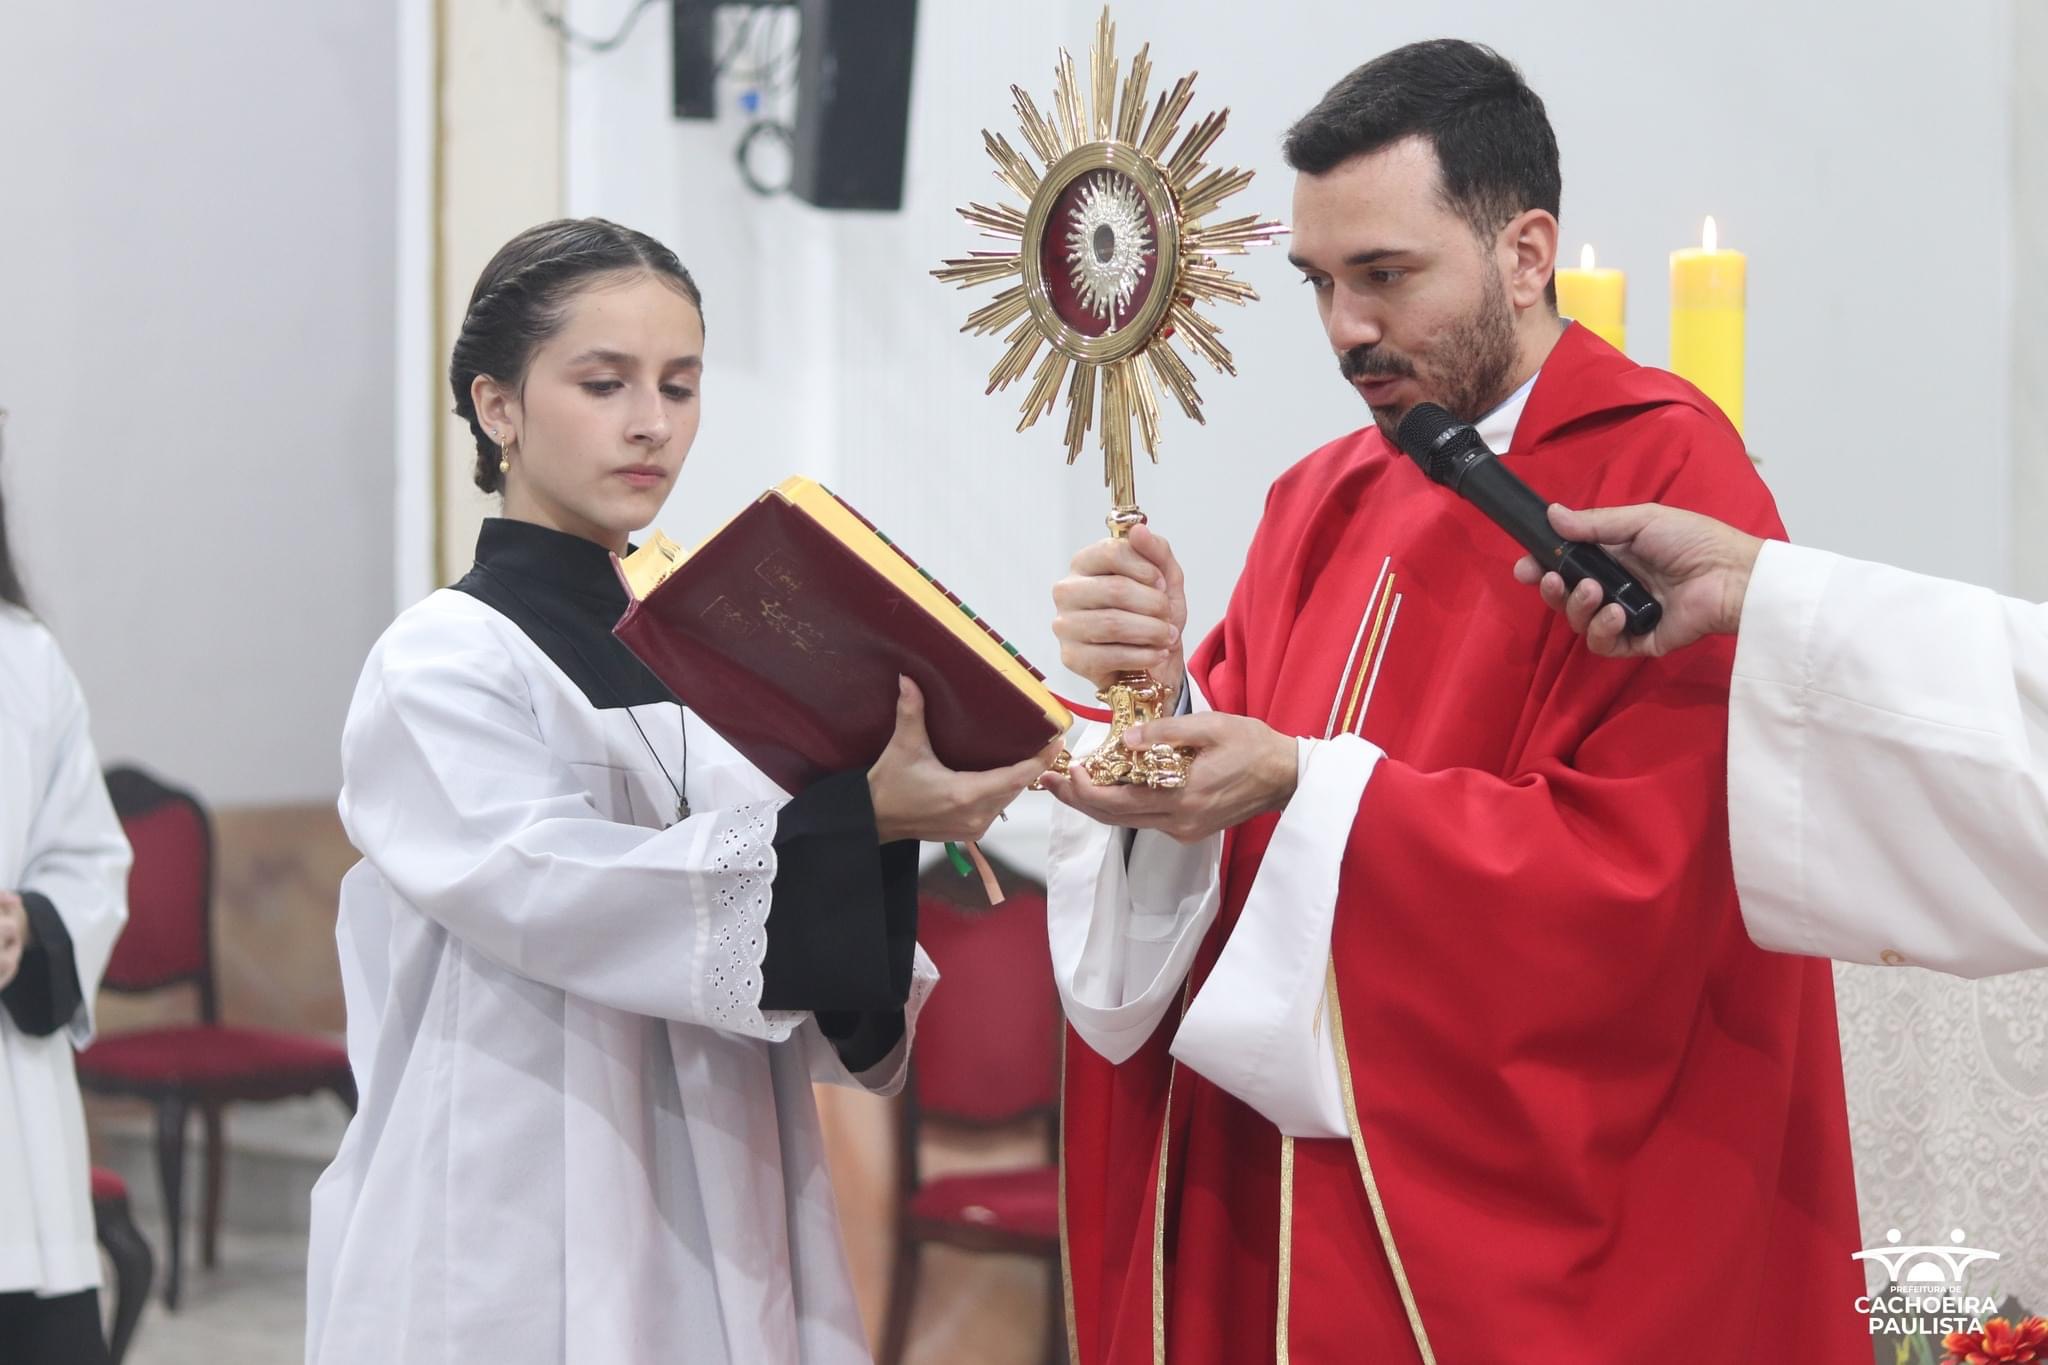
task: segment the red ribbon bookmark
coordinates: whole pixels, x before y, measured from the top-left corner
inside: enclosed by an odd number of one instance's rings
[[[1114,717],[1110,711],[1095,707],[1083,706],[1054,692],[1054,698],[1073,714],[1082,719],[1102,723],[1111,723]]]

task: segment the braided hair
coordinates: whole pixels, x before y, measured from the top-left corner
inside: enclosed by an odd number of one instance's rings
[[[449,375],[457,415],[468,421],[477,447],[474,481],[486,493],[502,492],[501,448],[483,429],[471,395],[474,379],[483,374],[512,389],[520,388],[533,355],[563,324],[571,295],[594,278],[645,270],[663,279],[690,301],[702,317],[701,292],[688,271],[668,248],[650,236],[603,219],[558,219],[529,228],[506,243],[485,267],[476,284],[451,355]]]

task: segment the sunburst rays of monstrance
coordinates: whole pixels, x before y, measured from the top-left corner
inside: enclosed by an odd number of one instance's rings
[[[1258,296],[1215,259],[1267,242],[1284,230],[1279,223],[1251,215],[1209,224],[1205,219],[1252,181],[1253,171],[1211,168],[1206,159],[1227,123],[1228,109],[1200,118],[1169,152],[1193,97],[1194,73],[1180,79],[1147,109],[1150,46],[1140,47],[1120,85],[1114,28],[1106,7],[1097,23],[1086,101],[1070,54],[1060,50],[1051,111],[1044,115],[1022,87],[1011,86],[1021,133],[1038,164],[999,133],[982,132],[999,180],[1025,198],[1027,208],[969,203],[959,214],[990,236],[1016,245],[947,261],[933,275],[963,288],[1014,281],[970,315],[962,330],[978,335],[1001,334],[1006,348],[990,374],[990,395],[1031,374],[1017,430],[1024,432],[1065,398],[1067,462],[1077,459],[1091,430],[1097,431],[1113,506],[1107,523],[1120,538],[1146,519],[1134,497],[1133,432],[1155,463],[1160,442],[1161,390],[1198,424],[1204,420],[1194,374],[1172,344],[1176,338],[1220,373],[1236,374],[1218,327],[1197,309],[1216,302],[1243,303]],[[1161,715],[1171,698],[1149,673],[1126,673],[1099,694],[1113,712],[1110,739],[1083,762],[1096,783],[1174,788],[1184,785],[1191,754],[1162,745],[1131,753],[1121,741],[1126,727]]]

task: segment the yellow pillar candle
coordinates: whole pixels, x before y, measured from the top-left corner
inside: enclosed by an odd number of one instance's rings
[[[1743,428],[1746,303],[1746,258],[1742,253],[1718,249],[1715,222],[1711,216],[1704,223],[1701,247],[1676,250],[1671,257],[1671,370],[1697,386],[1722,409],[1740,432]]]
[[[1626,351],[1626,276],[1621,270],[1596,268],[1594,248],[1589,243],[1582,248],[1580,269],[1558,269],[1555,276],[1558,312],[1591,330],[1618,350]]]

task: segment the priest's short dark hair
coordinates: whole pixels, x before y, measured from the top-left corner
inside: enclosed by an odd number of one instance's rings
[[[1291,168],[1319,176],[1356,157],[1376,152],[1412,137],[1423,137],[1435,148],[1446,202],[1485,240],[1519,214],[1535,208],[1559,215],[1561,183],[1557,143],[1543,103],[1512,63],[1491,48],[1464,40],[1438,39],[1406,45],[1375,58],[1342,77],[1286,134],[1282,149]]]

